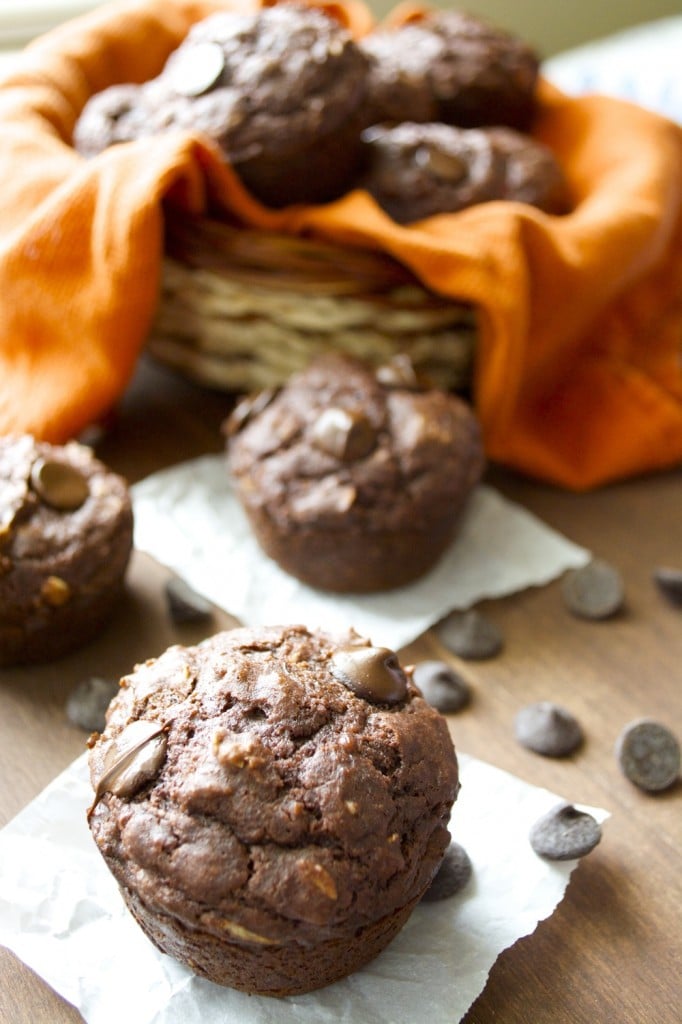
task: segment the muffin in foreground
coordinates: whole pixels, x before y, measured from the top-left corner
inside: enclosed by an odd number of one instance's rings
[[[289,573],[313,587],[334,592],[364,593],[397,587],[417,579],[435,564],[454,537],[465,503],[481,475],[484,461],[480,430],[472,409],[456,396],[434,388],[422,389],[408,361],[397,361],[375,371],[358,360],[336,353],[321,355],[276,393],[262,393],[239,404],[226,426],[229,470],[255,535],[264,551]]]
[[[282,996],[311,991],[346,976],[376,956],[400,930],[437,871],[449,841],[447,822],[459,786],[456,758],[445,720],[425,702],[392,651],[373,647],[352,631],[340,638],[299,626],[229,629],[191,648],[175,647],[131,671],[109,709],[106,730],[91,743],[90,768],[95,797],[88,819],[94,839],[121,889],[125,902],[149,938],[160,948],[211,981],[252,993]]]
[[[60,446],[37,441],[30,435],[0,437],[0,666],[47,660],[66,654],[86,643],[102,628],[120,597],[133,544],[133,511],[126,482],[94,457],[90,449],[75,442]]]

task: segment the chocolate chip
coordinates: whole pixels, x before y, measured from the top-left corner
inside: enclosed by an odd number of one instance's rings
[[[185,580],[179,577],[173,577],[165,583],[165,592],[169,613],[172,620],[175,624],[197,623],[205,621],[211,618],[213,614],[212,606],[208,600],[191,588]]]
[[[364,457],[374,449],[377,439],[375,430],[364,414],[336,407],[331,407],[324,410],[314,424],[312,430],[312,441],[322,451],[345,462],[351,462]]]
[[[646,791],[655,792],[667,789],[678,779],[680,770],[680,743],[671,730],[664,725],[650,719],[641,719],[628,724],[621,733],[616,744],[616,756],[623,774],[638,787]]]
[[[451,842],[446,852],[440,867],[422,898],[422,902],[434,902],[449,898],[463,889],[470,881],[473,871],[471,860],[463,847],[455,842]]]
[[[221,46],[216,43],[208,41],[185,46],[177,50],[167,66],[167,75],[175,91],[181,95],[189,97],[197,97],[209,91],[219,81],[225,65],[225,56]]]
[[[682,569],[678,569],[669,567],[659,567],[654,571],[653,576],[654,581],[662,595],[674,605],[682,606]]]
[[[428,660],[416,664],[413,671],[413,679],[428,703],[443,713],[452,713],[460,710],[470,702],[471,692],[468,682],[448,664],[442,661]]]
[[[564,577],[561,587],[562,596],[568,609],[576,616],[588,619],[599,620],[611,617],[621,609],[624,601],[624,587],[620,573],[612,566],[603,560],[595,559],[584,566],[568,572]]]
[[[536,821],[529,832],[529,840],[532,848],[539,855],[552,860],[572,860],[586,855],[600,842],[602,834],[600,825],[589,813],[580,811],[570,804],[561,802]]]
[[[131,723],[110,743],[104,758],[103,772],[97,785],[92,811],[107,791],[125,797],[131,796],[145,784],[156,777],[165,759],[167,740],[163,725],[157,721],[139,719]]]
[[[103,732],[105,725],[105,714],[111,700],[118,691],[118,684],[114,682],[97,677],[91,677],[84,680],[76,686],[67,699],[66,708],[67,717],[72,723],[88,732]]]
[[[33,489],[45,503],[60,511],[73,511],[79,508],[86,500],[89,494],[89,483],[80,470],[66,462],[40,458],[35,461],[31,469],[30,480]]]
[[[498,627],[477,610],[473,609],[465,612],[453,612],[436,627],[437,636],[448,649],[461,658],[468,660],[482,660],[494,657],[502,650],[504,643],[502,634]]]
[[[386,388],[397,388],[416,391],[421,389],[421,383],[410,357],[403,353],[397,353],[388,362],[381,365],[375,370],[375,375],[378,381]]]
[[[346,647],[333,654],[331,667],[334,675],[349,689],[371,703],[396,704],[404,700],[407,694],[407,678],[400,665],[396,654],[388,648],[360,647]]]
[[[223,425],[223,432],[228,437],[235,435],[251,420],[267,408],[271,403],[277,394],[279,389],[273,387],[263,389],[240,399]]]
[[[521,745],[537,753],[551,757],[563,757],[573,752],[583,743],[583,731],[577,719],[567,709],[548,701],[541,701],[526,706],[519,711],[515,720],[515,737]]]

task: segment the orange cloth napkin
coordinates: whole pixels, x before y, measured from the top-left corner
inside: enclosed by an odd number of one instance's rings
[[[225,3],[208,0],[148,0],[111,4],[53,31],[27,48],[18,69],[0,87],[0,432],[29,431],[55,442],[63,442],[106,413],[126,389],[156,310],[163,249],[163,199],[201,213],[209,200],[240,216],[243,223],[385,249],[401,259],[433,290],[476,304],[482,317],[473,395],[490,458],[543,479],[575,489],[682,463],[682,130],[665,119],[623,102],[599,97],[570,99],[542,83],[536,136],[552,145],[567,173],[577,201],[573,213],[557,219],[520,204],[494,202],[404,228],[395,224],[360,190],[326,206],[267,210],[250,198],[213,148],[199,136],[174,134],[115,147],[86,162],[69,145],[75,120],[89,95],[113,83],[153,78],[193,22],[222,7],[254,8],[259,0]],[[373,26],[369,10],[359,0],[326,4],[359,37]],[[409,8],[391,20],[415,15]]]

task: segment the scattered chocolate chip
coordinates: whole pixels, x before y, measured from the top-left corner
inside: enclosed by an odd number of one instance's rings
[[[673,604],[682,606],[682,569],[678,569],[669,567],[659,567],[654,571],[653,576],[654,581],[662,595]]]
[[[602,833],[599,823],[587,812],[580,811],[569,803],[560,803],[536,821],[529,833],[530,846],[539,855],[552,860],[572,860],[586,855],[599,843]]]
[[[210,602],[190,587],[186,581],[179,577],[171,577],[165,585],[165,592],[169,613],[173,622],[177,624],[198,623],[212,618],[213,612]]]
[[[91,677],[84,680],[76,686],[69,696],[66,703],[66,713],[68,718],[72,723],[88,732],[103,732],[105,725],[105,716],[109,703],[118,690],[118,684],[114,682],[97,677]]]
[[[225,65],[225,56],[221,47],[216,43],[208,41],[185,46],[177,50],[169,64],[167,70],[173,88],[181,95],[189,97],[197,97],[210,90],[219,80]]]
[[[452,841],[446,851],[440,867],[422,898],[422,902],[434,902],[449,898],[463,889],[469,882],[473,872],[472,863],[465,849],[459,844]]]
[[[163,726],[160,722],[140,719],[131,723],[110,743],[104,758],[103,772],[97,785],[92,811],[107,791],[125,797],[129,797],[157,775],[165,759],[167,740]]]
[[[664,725],[650,719],[641,719],[628,724],[621,733],[616,744],[616,756],[623,774],[634,784],[646,791],[655,792],[667,789],[678,779],[680,770],[680,744],[673,732]]]
[[[471,696],[470,686],[463,676],[445,662],[436,660],[426,660],[415,665],[413,672],[413,679],[428,703],[443,713],[452,713],[460,710],[469,703]]]
[[[436,633],[443,644],[456,655],[466,660],[482,660],[494,657],[502,650],[504,643],[502,634],[498,627],[480,612],[474,609],[464,612],[453,612],[436,627]]]
[[[364,414],[336,407],[329,407],[323,411],[314,424],[312,430],[312,441],[321,450],[345,462],[351,462],[364,457],[374,449],[377,439],[375,430]]]
[[[601,559],[594,559],[584,566],[568,572],[564,577],[561,586],[562,596],[567,607],[576,616],[587,619],[598,620],[609,618],[620,610],[624,602],[624,588],[621,576],[617,569]]]
[[[60,511],[73,511],[79,508],[86,500],[89,494],[89,485],[87,480],[77,468],[67,463],[43,458],[36,460],[31,469],[30,480],[32,488],[45,503]]]
[[[407,696],[407,679],[394,652],[386,648],[362,647],[346,647],[336,652],[332,658],[332,672],[347,688],[371,703],[385,703],[391,705],[401,702]]]
[[[583,742],[583,731],[578,721],[567,709],[548,701],[541,701],[526,706],[518,712],[515,721],[515,737],[521,745],[539,754],[551,757],[562,757],[573,753]]]

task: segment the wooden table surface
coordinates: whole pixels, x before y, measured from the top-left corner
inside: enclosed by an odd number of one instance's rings
[[[682,567],[682,472],[674,471],[576,496],[491,468],[487,481],[566,535],[616,565],[624,577],[628,602],[619,617],[600,623],[577,620],[563,607],[557,582],[480,606],[502,628],[507,644],[498,659],[466,665],[475,693],[470,707],[449,720],[458,748],[575,801],[605,807],[611,812],[601,844],[579,864],[557,912],[498,958],[485,989],[465,1018],[466,1024],[605,1024],[680,1024],[682,1011],[682,782],[657,796],[640,792],[621,775],[613,754],[614,743],[623,726],[641,716],[653,717],[682,734],[682,609],[665,602],[652,583],[652,569],[664,565]],[[127,597],[106,634],[82,652],[41,668],[0,671],[0,827],[84,750],[84,734],[68,722],[63,709],[67,695],[86,674],[121,675],[136,661],[160,652],[171,642],[196,642],[198,630],[169,626],[159,597],[165,571],[143,555],[134,556]],[[99,455],[133,482],[157,469],[223,446],[218,427],[229,405],[225,396],[203,391],[144,361],[115,417],[95,444]],[[4,1024],[72,1024],[82,1018],[9,952],[0,948],[0,1021]],[[566,760],[545,759],[520,748],[513,736],[513,719],[519,707],[539,699],[557,701],[572,710],[584,727],[587,742],[577,754]],[[406,660],[448,656],[431,632],[405,650]],[[218,612],[215,625],[229,625],[233,620]]]

